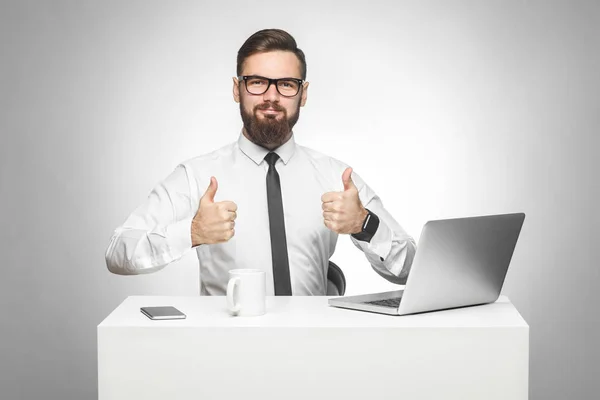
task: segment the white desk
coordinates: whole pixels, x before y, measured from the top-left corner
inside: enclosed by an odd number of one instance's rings
[[[98,326],[98,376],[100,400],[150,399],[258,399],[262,400],[315,399],[461,399],[528,399],[528,375],[529,327],[506,297],[493,304],[410,316],[392,316],[328,307],[327,297],[267,297],[267,315],[256,317],[233,317],[227,314],[225,297],[151,297],[131,296],[120,305]],[[140,306],[173,305],[188,315],[186,320],[151,321],[139,311]]]

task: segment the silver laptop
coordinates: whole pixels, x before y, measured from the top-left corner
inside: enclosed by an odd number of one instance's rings
[[[425,224],[421,234],[418,247],[404,290],[364,295],[329,298],[329,305],[339,307],[395,315],[403,315],[490,303],[496,301],[500,294],[525,216],[524,213],[506,214],[430,221]]]

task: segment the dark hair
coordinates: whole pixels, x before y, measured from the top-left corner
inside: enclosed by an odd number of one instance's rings
[[[255,33],[247,39],[238,51],[237,60],[237,76],[241,75],[243,64],[247,58],[254,54],[272,51],[289,51],[295,54],[300,61],[301,69],[301,79],[305,80],[307,67],[304,52],[298,48],[295,39],[288,33],[279,29],[264,29]]]

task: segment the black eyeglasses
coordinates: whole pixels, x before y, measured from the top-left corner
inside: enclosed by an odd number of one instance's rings
[[[239,76],[238,79],[243,80],[248,93],[255,95],[261,95],[268,91],[271,84],[274,84],[279,94],[285,97],[293,97],[297,95],[303,82],[305,82],[301,79],[291,78],[286,78],[272,79],[260,76],[252,75],[250,76]]]

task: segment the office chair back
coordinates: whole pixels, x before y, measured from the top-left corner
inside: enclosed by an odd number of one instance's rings
[[[345,277],[341,268],[331,261],[329,261],[329,266],[327,276],[327,295],[332,296],[343,296],[345,292],[346,286],[346,281]]]

